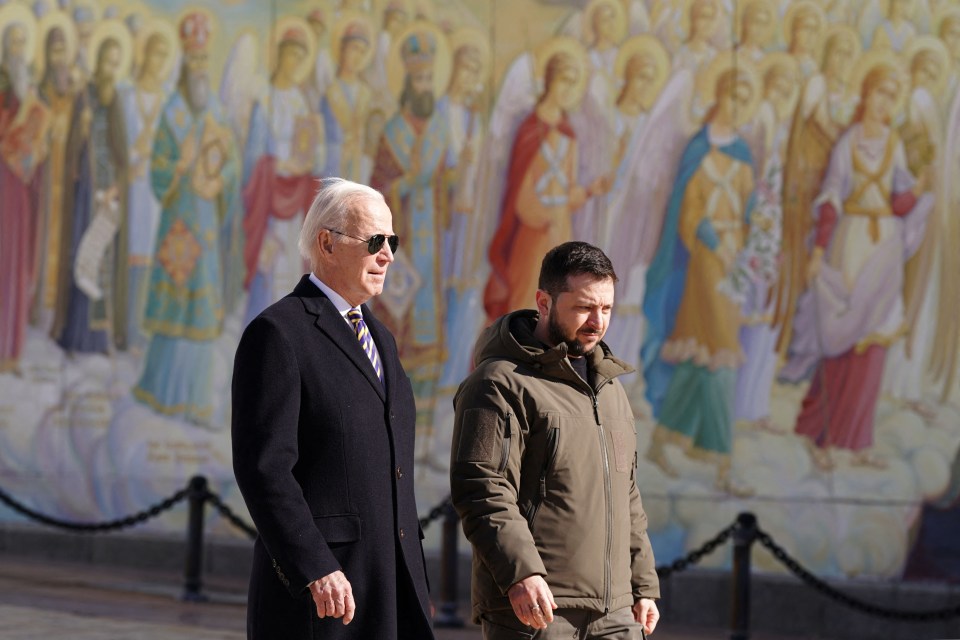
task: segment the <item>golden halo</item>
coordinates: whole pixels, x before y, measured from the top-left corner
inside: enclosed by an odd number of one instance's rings
[[[391,95],[397,97],[401,95],[407,74],[401,53],[402,44],[410,36],[417,33],[429,33],[433,35],[436,45],[433,67],[433,85],[434,95],[436,99],[444,94],[447,87],[452,69],[452,59],[450,46],[448,38],[438,26],[432,23],[424,21],[415,21],[406,27],[391,44],[390,51],[387,61],[387,78]]]
[[[592,45],[596,37],[593,26],[593,16],[596,11],[605,6],[611,8],[615,12],[614,20],[617,30],[614,36],[616,44],[622,43],[627,34],[628,22],[623,5],[619,0],[590,0],[583,12],[583,18],[582,25],[584,41],[589,45]]]
[[[361,70],[367,68],[373,58],[377,44],[377,38],[378,32],[369,16],[356,11],[351,11],[343,14],[333,27],[330,40],[330,51],[335,73],[339,68],[341,51],[341,41],[346,30],[350,25],[359,23],[368,35],[368,49],[361,63]]]
[[[467,45],[475,47],[478,51],[480,55],[481,68],[479,74],[481,83],[485,83],[488,79],[491,69],[492,52],[489,40],[487,34],[478,29],[470,27],[461,27],[452,33],[449,37],[451,55],[455,56],[457,51],[462,47]]]
[[[160,71],[160,77],[164,80],[168,79],[175,66],[180,50],[180,42],[176,29],[168,21],[153,17],[141,29],[136,38],[135,63],[138,69],[142,69],[146,54],[147,43],[154,34],[159,34],[165,38],[169,47],[168,56],[164,66]]]
[[[949,73],[951,65],[951,58],[946,46],[939,38],[932,35],[922,35],[913,39],[903,53],[904,64],[908,73],[912,73],[911,69],[914,57],[921,52],[930,52],[935,56],[940,66],[941,72],[937,83],[933,89],[935,94],[940,95],[945,88],[949,79]]]
[[[99,22],[96,27],[91,37],[91,44],[87,52],[87,63],[91,73],[95,72],[98,52],[103,42],[108,38],[112,38],[118,42],[120,51],[120,56],[117,79],[123,78],[128,74],[131,67],[133,52],[132,36],[126,26],[117,19],[110,19]]]
[[[772,40],[776,33],[778,18],[778,12],[772,0],[742,0],[735,3],[734,27],[737,42],[742,42],[743,38],[742,28],[743,18],[748,7],[755,5],[763,5],[767,10],[770,20],[765,44]]]
[[[840,35],[844,35],[853,47],[852,52],[852,58],[855,62],[859,58],[862,52],[862,48],[859,35],[855,29],[847,25],[837,23],[829,26],[823,34],[818,46],[820,62],[822,67],[822,59],[826,52],[826,46],[829,41],[836,36]],[[845,80],[849,78],[850,69],[848,68]]]
[[[142,17],[143,21],[141,25],[141,30],[147,28],[152,20],[156,19],[152,14],[150,9],[140,0],[126,0],[120,14],[119,19],[126,24],[128,19],[134,15],[138,15]]]
[[[26,40],[24,50],[25,61],[29,65],[33,61],[35,53],[37,49],[37,23],[33,14],[26,4],[21,4],[16,2],[12,2],[0,8],[0,37],[4,33],[7,27],[14,23],[18,23],[23,26]]]
[[[689,38],[691,29],[691,12],[695,3],[702,0],[684,0],[683,5],[682,13],[680,17],[681,25],[681,30],[684,35],[684,39]],[[720,0],[706,0],[714,5],[715,10],[717,11],[718,21],[722,20],[724,9]]]
[[[716,101],[716,82],[724,72],[735,68],[738,74],[743,74],[753,89],[750,103],[736,114],[736,123],[738,127],[754,116],[762,98],[762,87],[756,67],[750,62],[741,56],[735,56],[733,51],[726,51],[718,54],[696,78],[697,91],[702,105],[707,106],[713,105]]]
[[[880,65],[892,66],[898,71],[900,88],[896,102],[892,110],[894,114],[899,114],[905,106],[909,85],[909,77],[904,67],[902,59],[895,53],[889,50],[872,50],[862,55],[854,67],[851,77],[851,81],[848,85],[848,93],[859,101],[862,91],[862,84],[871,70]]]
[[[66,59],[72,64],[76,58],[78,43],[78,39],[75,24],[66,12],[59,10],[55,10],[47,13],[40,21],[37,28],[38,35],[36,45],[36,59],[44,64],[44,68],[41,72],[45,71],[45,66],[47,64],[45,47],[49,32],[55,27],[59,28],[64,35],[66,43]]]
[[[656,70],[656,74],[650,94],[651,100],[655,101],[666,82],[670,71],[670,58],[665,48],[657,38],[650,35],[644,34],[632,37],[625,41],[620,48],[615,63],[615,77],[624,82],[627,63],[638,53],[648,54],[652,59]],[[644,108],[650,108],[652,104],[644,104]]]
[[[819,30],[822,34],[823,27],[827,22],[825,13],[820,5],[812,0],[801,0],[790,5],[785,13],[781,23],[782,33],[782,40],[788,47],[791,41],[793,24],[796,18],[802,13],[812,13],[817,19],[819,23]]]
[[[316,42],[314,34],[306,20],[298,16],[286,16],[278,19],[271,31],[270,41],[268,48],[268,68],[272,74],[279,59],[279,46],[285,33],[292,28],[299,31],[306,41],[306,52],[294,73],[293,80],[298,84],[304,81],[314,65],[316,58]]]
[[[941,8],[934,17],[933,23],[932,34],[939,37],[943,21],[947,19],[952,19],[960,21],[960,7],[951,5]]]

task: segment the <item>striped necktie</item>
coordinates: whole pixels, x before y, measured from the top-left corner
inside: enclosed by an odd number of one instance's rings
[[[371,362],[379,380],[383,385],[383,375],[382,368],[375,343],[363,319],[361,310],[358,308],[351,308],[347,313],[347,317],[353,325],[359,342],[364,351]]]

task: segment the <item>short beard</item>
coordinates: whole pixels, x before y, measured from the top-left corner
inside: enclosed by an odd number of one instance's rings
[[[29,90],[30,78],[29,69],[25,59],[21,57],[8,56],[2,66],[6,71],[10,80],[13,90],[17,98],[22,101],[26,96]]]
[[[585,356],[590,356],[595,349],[595,347],[587,351],[584,344],[579,341],[576,336],[572,339],[568,339],[559,323],[556,313],[556,307],[552,306],[548,316],[548,338],[551,343],[558,345],[562,343],[567,346],[568,355],[576,357]]]
[[[204,73],[188,73],[184,85],[187,102],[194,111],[202,111],[206,109],[209,99],[209,84],[207,75]]]
[[[432,91],[423,91],[425,92],[411,95],[409,103],[411,113],[416,117],[423,119],[427,119],[433,115],[435,103],[434,96]]]

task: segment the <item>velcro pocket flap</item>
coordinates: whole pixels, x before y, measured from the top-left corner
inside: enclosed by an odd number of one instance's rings
[[[485,408],[467,409],[463,415],[463,420],[460,431],[460,437],[457,447],[457,462],[463,462],[488,463],[493,461],[496,450],[496,445],[500,419],[499,414],[496,410]]]

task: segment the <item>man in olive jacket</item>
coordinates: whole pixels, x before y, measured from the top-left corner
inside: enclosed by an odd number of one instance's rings
[[[552,249],[543,260],[536,298],[537,310],[516,311],[501,318],[481,334],[475,349],[476,369],[461,385],[454,399],[456,412],[451,458],[452,498],[474,552],[472,576],[473,613],[487,640],[514,638],[641,638],[641,628],[652,633],[658,619],[659,585],[652,551],[646,531],[647,522],[636,481],[636,433],[631,408],[618,376],[633,371],[601,342],[610,318],[617,275],[604,252],[583,242],[569,242]]]

